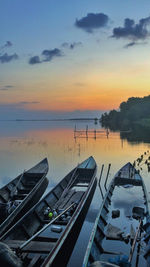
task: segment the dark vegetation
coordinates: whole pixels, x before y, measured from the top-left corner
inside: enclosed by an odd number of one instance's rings
[[[121,103],[118,111],[114,110],[112,110],[108,113],[104,113],[101,117],[100,121],[103,127],[108,128],[112,130],[135,130],[139,128],[142,130],[146,130],[150,131],[150,95],[142,98],[136,97],[129,98],[126,102]]]

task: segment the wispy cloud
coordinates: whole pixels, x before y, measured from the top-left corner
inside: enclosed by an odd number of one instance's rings
[[[148,43],[146,42],[131,42],[127,44],[123,47],[126,48],[128,48],[139,45],[146,45]]]
[[[4,48],[8,48],[12,46],[13,45],[11,41],[6,41],[6,43],[0,47],[0,50],[3,50]]]
[[[15,53],[11,55],[9,55],[6,53],[2,54],[4,55],[0,55],[0,63],[8,63],[14,60],[16,60],[20,57]]]
[[[73,84],[76,86],[81,87],[85,87],[86,85],[86,84],[81,82],[77,82]]]
[[[76,19],[75,24],[76,27],[79,28],[80,28],[89,33],[93,33],[95,31],[93,30],[99,29],[106,26],[108,24],[109,18],[106,14],[100,13],[95,13],[97,14],[92,13],[88,13],[87,16],[83,17],[80,19]]]
[[[6,41],[6,43],[4,45],[5,49],[7,47],[11,47],[13,45],[11,41]]]
[[[14,87],[15,86],[10,85],[6,85],[2,87],[0,87],[0,91],[1,90],[3,91],[8,90]]]
[[[41,102],[37,101],[19,101],[21,102],[16,103],[20,105],[21,103],[21,105],[32,104],[39,104]]]
[[[65,42],[62,44],[62,47],[71,49],[71,50],[82,45],[82,42],[75,42],[71,43]]]
[[[29,59],[29,64],[33,65],[36,64],[42,63],[45,62],[49,62],[54,59],[54,58],[63,56],[63,54],[61,50],[57,48],[55,48],[51,50],[43,50],[41,54],[41,56],[34,56]]]

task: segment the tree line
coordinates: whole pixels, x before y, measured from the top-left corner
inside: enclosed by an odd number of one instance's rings
[[[126,102],[121,103],[118,111],[116,110],[111,110],[110,112],[102,114],[100,121],[103,127],[112,129],[113,130],[129,130],[137,127],[138,126],[150,130],[150,95],[142,98],[138,97],[133,97],[129,98]]]

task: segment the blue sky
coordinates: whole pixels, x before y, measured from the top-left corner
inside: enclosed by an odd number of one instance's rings
[[[84,0],[80,1],[66,0],[61,1],[41,0],[1,0],[1,6],[0,29],[1,34],[0,43],[0,103],[1,109],[7,111],[7,118],[14,113],[14,118],[22,112],[23,116],[28,116],[29,112],[33,114],[39,116],[39,112],[61,113],[61,111],[71,113],[79,109],[84,115],[86,110],[91,110],[92,114],[94,110],[108,110],[114,108],[118,108],[120,103],[132,96],[143,96],[149,94],[149,90],[150,80],[149,76],[150,66],[149,59],[150,23],[149,19],[150,13],[150,2],[145,0],[129,0],[125,1],[117,0]],[[129,19],[130,29],[125,26],[125,19]],[[139,22],[144,19],[143,25]],[[87,21],[91,25],[87,27]],[[92,14],[91,19],[89,14]]]

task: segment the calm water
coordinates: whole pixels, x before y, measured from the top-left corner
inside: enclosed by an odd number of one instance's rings
[[[17,175],[28,169],[47,156],[49,163],[49,174],[48,172],[49,184],[48,191],[56,184],[74,167],[79,163],[91,155],[95,157],[98,167],[97,177],[99,177],[102,164],[104,164],[104,171],[102,179],[102,184],[103,192],[105,193],[103,186],[107,171],[108,165],[111,162],[111,167],[109,175],[108,182],[112,179],[114,175],[121,166],[130,161],[131,163],[146,151],[150,150],[150,143],[133,141],[121,140],[119,132],[110,132],[108,137],[105,132],[97,134],[96,139],[93,133],[89,134],[87,139],[82,135],[74,139],[74,128],[76,123],[77,130],[85,130],[87,122],[76,122],[72,121],[68,122],[8,122],[0,122],[0,185],[2,186]],[[102,200],[99,188],[97,188],[88,213],[72,255],[68,264],[69,267],[81,266],[84,254],[93,224]],[[143,164],[141,173],[144,179],[148,192],[150,192],[150,173],[149,175]],[[96,125],[92,122],[88,122],[88,130],[101,130],[100,125]]]

